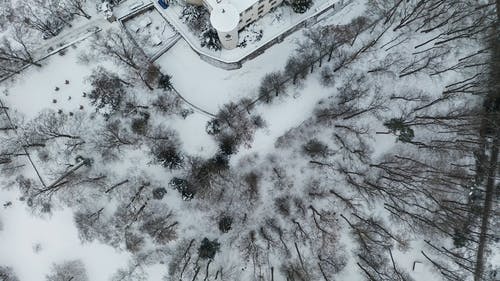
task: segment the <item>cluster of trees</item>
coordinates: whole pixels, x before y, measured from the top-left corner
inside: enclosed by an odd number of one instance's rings
[[[165,126],[163,116],[178,113],[179,102],[173,94],[169,76],[161,73],[134,44],[120,32],[111,30],[91,43],[97,57],[108,59],[123,67],[124,74],[97,67],[88,79],[92,88],[87,96],[99,112],[68,115],[46,110],[30,122],[13,121],[4,114],[0,120],[2,139],[0,167],[11,167],[17,158],[29,152],[43,162],[51,181],[46,183],[18,177],[17,181],[27,203],[35,209],[50,212],[54,196],[76,209],[74,220],[83,241],[98,240],[129,251],[134,257],[130,265],[116,274],[114,280],[139,280],[144,277],[143,266],[169,260],[167,280],[272,280],[279,275],[289,280],[334,280],[345,267],[349,253],[340,242],[341,235],[351,235],[355,244],[352,257],[365,280],[413,280],[394,257],[394,251],[407,249],[412,238],[421,237],[427,245],[421,256],[448,280],[462,280],[472,274],[481,280],[487,277],[480,254],[482,245],[492,237],[492,230],[484,227],[484,215],[490,213],[481,194],[468,195],[472,187],[481,190],[496,174],[498,127],[496,122],[497,100],[491,93],[494,48],[490,44],[492,6],[473,2],[369,0],[370,15],[354,19],[350,24],[309,29],[283,70],[265,76],[260,86],[258,100],[244,99],[226,104],[207,125],[207,132],[214,136],[219,148],[213,156],[204,158],[183,152],[176,132]],[[252,145],[255,131],[264,125],[264,120],[251,111],[260,99],[268,102],[287,92],[287,87],[300,82],[316,69],[321,69],[320,80],[333,94],[318,103],[311,117],[276,140],[276,151],[264,155],[256,153],[229,160],[241,147]],[[55,266],[50,280],[86,278],[81,264]],[[373,141],[377,132],[394,135],[396,145],[375,155]],[[438,78],[448,83],[430,88],[424,85]],[[368,206],[381,211],[376,215],[367,213]],[[457,48],[457,44],[467,44],[468,50]],[[10,274],[8,269],[0,268],[0,274]],[[136,152],[142,157],[124,158]],[[121,163],[126,158],[138,163]],[[480,96],[487,96],[484,107]]]
[[[16,21],[23,24],[29,28],[38,31],[43,34],[44,38],[47,38],[55,36],[66,26],[71,26],[71,21],[77,16],[90,19],[91,17],[87,9],[87,5],[86,1],[56,0],[34,0],[29,6],[22,3],[18,3],[13,8],[12,14],[13,13]]]
[[[391,246],[401,244],[389,228],[384,227],[384,220],[374,221],[357,208],[358,204],[382,204],[388,216],[411,232],[423,236],[429,248],[422,252],[423,258],[440,272],[445,280],[461,280],[472,274],[476,280],[486,279],[485,266],[481,246],[491,240],[493,231],[486,226],[484,215],[495,216],[484,196],[472,191],[481,186],[489,186],[484,176],[491,172],[491,163],[483,152],[490,149],[492,156],[497,154],[493,148],[497,145],[485,143],[485,139],[496,139],[496,110],[492,104],[496,99],[489,93],[498,91],[490,86],[495,77],[491,70],[496,61],[490,40],[496,16],[494,6],[468,2],[453,3],[442,1],[411,2],[370,0],[371,21],[375,24],[366,25],[364,19],[353,25],[362,27],[345,39],[339,34],[329,40],[313,40],[321,36],[310,36],[298,46],[303,56],[289,60],[288,69],[299,64],[294,61],[314,61],[314,52],[329,54],[328,47],[340,42],[351,45],[351,50],[338,48],[320,72],[324,86],[336,86],[335,95],[318,103],[314,117],[278,140],[279,147],[300,151],[311,157],[310,166],[331,172],[324,181],[338,182],[342,178],[349,190],[331,189],[325,192],[353,211],[352,216],[344,215],[344,219],[355,233],[364,232],[359,241],[358,265],[367,280],[411,280],[393,260]],[[368,125],[377,119],[399,142],[381,159],[372,159],[369,139],[373,129]],[[310,64],[305,64],[291,72],[296,75],[271,75],[265,79],[267,87],[285,91],[286,87],[278,88],[290,76],[294,82],[307,75]],[[417,77],[422,80],[437,76],[451,82],[434,92],[418,89],[418,85],[405,85],[407,77]],[[377,59],[376,67],[358,69],[359,65],[374,60],[366,50],[376,51],[383,48],[385,58]],[[383,242],[381,238],[370,237],[367,228],[380,228],[377,233],[388,237],[388,244],[370,245],[372,241]],[[326,145],[310,136],[325,135],[325,128],[335,128],[329,134],[334,138]],[[453,249],[435,241],[436,235],[454,243]],[[462,44],[473,46],[471,50],[455,53]],[[486,96],[486,111],[481,102],[481,96]],[[347,65],[354,67],[354,71],[344,71]],[[317,28],[311,33],[324,36]],[[363,38],[355,44],[356,39],[361,33]],[[384,85],[376,81],[384,78]],[[331,32],[339,27],[329,27]],[[358,221],[363,230],[355,225]]]
[[[96,34],[92,41],[91,46],[94,58],[99,58],[109,60],[122,67],[125,69],[129,83],[133,83],[134,80],[145,85],[151,91],[155,89],[159,84],[162,75],[159,68],[151,62],[149,58],[144,53],[136,44],[129,39],[123,31],[116,29],[109,29],[102,35]]]
[[[183,9],[179,17],[189,28],[193,32],[199,37],[201,47],[205,47],[209,49],[217,51],[221,49],[221,44],[218,35],[217,31],[211,26],[209,18],[210,14],[207,9],[203,6],[192,5],[188,4]]]
[[[80,1],[64,0],[38,0],[32,1],[28,6],[26,3],[18,2],[14,3],[8,0],[3,2],[0,9],[0,30],[4,31],[0,41],[0,78],[10,75],[18,73],[27,65],[41,66],[36,57],[47,50],[36,49],[40,44],[41,38],[46,39],[58,35],[64,27],[69,26],[75,17],[83,17],[90,19],[91,17],[88,11],[87,2],[84,0]],[[9,25],[5,25],[8,21]]]

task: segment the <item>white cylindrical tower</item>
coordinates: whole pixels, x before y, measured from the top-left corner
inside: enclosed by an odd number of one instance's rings
[[[222,3],[215,6],[211,12],[210,18],[211,24],[217,31],[220,40],[223,47],[227,49],[233,49],[237,47],[238,41],[238,25],[240,18],[240,16],[237,10],[233,5],[229,4],[222,4]]]

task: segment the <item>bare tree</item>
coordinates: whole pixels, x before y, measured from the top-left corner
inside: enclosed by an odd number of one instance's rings
[[[271,102],[273,95],[276,96],[285,92],[284,78],[281,72],[272,72],[265,75],[262,80],[259,90],[259,96],[265,98],[266,102]]]
[[[125,86],[129,86],[131,84],[118,77],[118,75],[107,70],[99,66],[98,68],[94,69],[92,73],[88,78],[92,87],[93,87],[91,91],[88,95],[92,105],[96,106],[96,110],[100,110],[108,107],[111,113],[119,109],[126,94],[126,90]]]
[[[11,267],[1,266],[0,267],[0,280],[5,281],[19,281],[18,277],[15,274],[12,268]]]
[[[60,264],[54,264],[52,267],[52,272],[46,276],[46,281],[89,281],[84,264],[81,260],[73,260],[71,261],[67,261]]]
[[[87,11],[86,8],[87,1],[85,0],[75,1],[67,0],[63,0],[61,4],[62,8],[66,13],[76,15],[90,19],[91,17]]]
[[[153,90],[160,75],[159,69],[155,65],[151,63],[148,57],[143,53],[141,49],[128,39],[125,34],[120,31],[109,29],[104,36],[98,36],[93,39],[92,44],[97,55],[104,55],[104,57],[110,59],[116,63],[124,66],[129,70],[133,77],[137,77],[149,90]]]

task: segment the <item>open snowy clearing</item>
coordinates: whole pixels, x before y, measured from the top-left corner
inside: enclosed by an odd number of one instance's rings
[[[57,210],[49,216],[42,218],[30,214],[23,201],[19,201],[19,192],[12,190],[0,190],[1,205],[10,201],[12,205],[0,208],[0,219],[4,225],[0,232],[0,264],[13,267],[20,280],[43,280],[48,273],[52,264],[74,259],[82,259],[87,269],[90,280],[106,281],[121,267],[126,266],[129,256],[126,252],[118,251],[112,247],[95,242],[87,244],[82,244],[79,238],[78,233],[73,221],[73,213],[71,209]]]

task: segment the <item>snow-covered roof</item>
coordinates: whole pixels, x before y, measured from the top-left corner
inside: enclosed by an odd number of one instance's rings
[[[251,6],[257,2],[259,1],[257,0],[206,0],[207,3],[213,8],[214,8],[218,5],[225,4],[229,4],[235,7],[239,14],[240,13],[241,13]]]
[[[238,10],[233,5],[226,3],[221,3],[214,6],[211,12],[210,18],[211,24],[215,29],[221,32],[228,32],[232,31],[237,28],[240,18]]]

